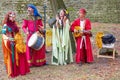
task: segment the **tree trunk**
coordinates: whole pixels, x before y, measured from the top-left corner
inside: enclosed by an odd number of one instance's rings
[[[53,12],[53,16],[55,17],[57,13],[58,10],[61,9],[66,9],[66,7],[63,1],[64,0],[50,0],[50,2]],[[75,41],[73,37],[72,32],[70,32],[70,36],[72,49],[73,53],[75,53]]]
[[[50,2],[53,12],[53,16],[56,16],[57,12],[59,9],[64,9],[62,8],[66,9],[66,7],[63,1],[64,0],[50,0]]]

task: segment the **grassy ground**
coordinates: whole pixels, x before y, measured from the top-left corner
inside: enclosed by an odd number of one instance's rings
[[[49,65],[44,66],[40,67],[36,67],[30,68],[31,70],[32,71],[28,74],[24,76],[19,76],[13,79],[7,77],[7,76],[3,61],[3,55],[1,51],[0,56],[0,80],[32,80],[120,80],[120,53],[118,56],[115,60],[103,58],[96,58],[96,56],[98,49],[96,45],[95,44],[94,37],[95,39],[95,34],[99,31],[103,31],[105,33],[111,33],[115,35],[117,39],[116,45],[115,48],[116,48],[118,53],[120,52],[120,34],[120,24],[114,24],[98,23],[92,23],[92,25],[93,37],[91,38],[92,42],[94,58],[94,63],[92,64],[83,64],[83,66],[78,66],[75,62],[71,64],[63,66],[55,66],[51,65],[51,61],[50,63],[51,57],[51,53],[47,53],[47,60],[49,64]]]

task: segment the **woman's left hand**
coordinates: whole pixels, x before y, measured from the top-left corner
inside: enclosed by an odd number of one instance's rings
[[[39,25],[38,29],[39,27],[39,30],[43,30],[44,28],[44,27]]]
[[[39,34],[41,32],[38,31],[35,33]]]

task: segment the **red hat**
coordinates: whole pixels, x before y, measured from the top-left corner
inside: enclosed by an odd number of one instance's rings
[[[80,12],[84,14],[86,14],[86,10],[84,8],[80,8],[79,11]]]

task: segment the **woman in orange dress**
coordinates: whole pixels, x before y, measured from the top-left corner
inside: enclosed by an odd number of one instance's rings
[[[5,17],[4,22],[3,20],[2,35],[2,46],[4,57],[4,61],[6,68],[8,76],[15,77],[19,75],[24,75],[29,72],[30,72],[27,61],[25,52],[25,48],[21,50],[24,50],[21,52],[20,53],[17,49],[21,49],[19,48],[16,49],[16,44],[17,46],[18,40],[16,36],[16,35],[20,34],[19,29],[16,23],[15,18],[16,16],[14,12],[8,12]],[[25,46],[23,45],[21,44],[21,46]],[[22,37],[21,34],[20,36]]]

